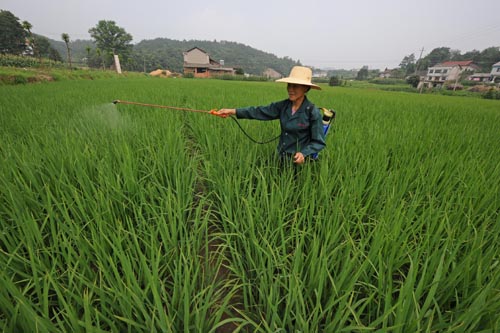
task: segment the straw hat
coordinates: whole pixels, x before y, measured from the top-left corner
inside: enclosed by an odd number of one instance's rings
[[[283,82],[288,83],[299,84],[309,86],[314,89],[321,90],[321,87],[312,83],[311,84],[312,76],[312,70],[307,67],[298,66],[294,66],[291,71],[289,77],[284,78],[276,80],[276,82]]]

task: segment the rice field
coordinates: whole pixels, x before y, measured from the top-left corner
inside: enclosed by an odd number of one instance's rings
[[[284,84],[206,80],[133,78],[59,82],[0,88],[0,331],[9,332],[500,332],[500,102],[490,100],[328,87],[309,93],[309,98],[319,106],[336,109],[337,119],[327,138],[327,149],[320,153],[320,161],[295,168],[280,168],[274,154],[276,143],[257,145],[247,139],[233,121],[200,113],[111,104],[116,99],[205,110],[263,104],[287,98]],[[279,135],[279,123],[239,120],[242,127],[258,141]]]

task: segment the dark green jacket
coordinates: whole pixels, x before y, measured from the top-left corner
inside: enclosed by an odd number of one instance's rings
[[[306,97],[300,107],[294,115],[291,114],[292,110],[292,102],[288,99],[273,103],[267,106],[263,106],[240,108],[236,109],[236,114],[237,118],[247,119],[268,120],[280,119],[281,133],[278,148],[278,153],[282,154],[286,153],[293,154],[300,152],[305,156],[317,153],[325,147],[325,137],[323,133],[322,118],[320,111]]]

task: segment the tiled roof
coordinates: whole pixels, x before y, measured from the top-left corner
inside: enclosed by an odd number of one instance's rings
[[[456,66],[470,66],[473,62],[472,60],[469,60],[465,61],[448,61],[441,63],[435,66],[451,67]]]
[[[194,50],[197,49],[206,54],[207,54],[207,52],[200,48],[196,46],[194,47],[193,47],[190,49],[186,51],[185,52],[185,53],[189,53],[189,52]]]

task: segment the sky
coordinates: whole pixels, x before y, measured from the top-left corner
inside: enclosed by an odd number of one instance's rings
[[[190,0],[0,0],[0,9],[10,11],[22,21],[28,21],[33,25],[32,32],[60,41],[62,33],[68,33],[71,39],[90,39],[89,29],[96,26],[99,20],[111,20],[131,34],[135,44],[145,39],[166,38],[177,40],[223,40],[241,43],[274,55],[300,61],[303,65],[331,69],[355,69],[366,65],[371,69],[397,68],[404,57],[413,54],[418,58],[426,55],[436,47],[448,47],[463,53],[474,50],[481,51],[489,47],[500,47],[500,0],[421,0],[417,1],[401,0],[218,0],[195,1]]]

